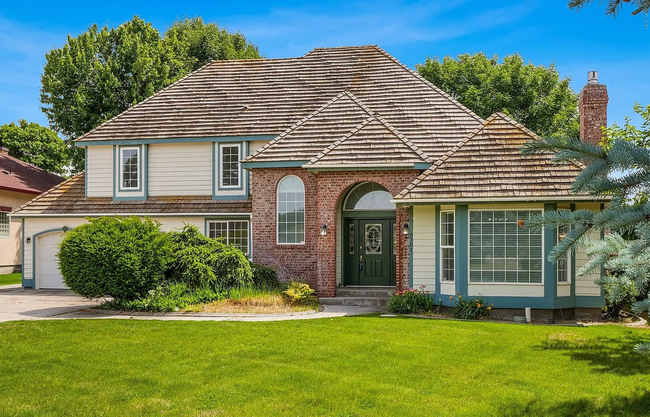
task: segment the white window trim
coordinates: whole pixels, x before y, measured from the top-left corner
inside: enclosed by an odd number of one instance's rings
[[[0,211],[0,213],[2,213],[6,215],[7,223],[7,228],[8,232],[7,235],[0,235],[0,239],[9,239],[12,237],[11,234],[11,225],[12,221],[11,220],[11,216],[8,214],[11,212]]]
[[[210,225],[217,223],[226,223],[226,228],[225,245],[231,245],[230,240],[229,242],[230,223],[235,222],[241,222],[246,223],[246,228],[248,236],[247,237],[247,242],[246,251],[243,252],[248,258],[250,254],[251,238],[250,220],[244,219],[234,219],[230,220],[208,220],[207,223],[208,228],[207,231],[208,237],[210,237]]]
[[[141,147],[120,147],[119,150],[119,179],[118,177],[120,191],[125,190],[131,191],[136,190],[140,190],[141,180]],[[137,183],[135,187],[124,187],[123,184],[124,176],[123,178],[124,170],[123,152],[127,150],[135,150],[137,153],[137,159],[136,157],[137,165]]]
[[[276,245],[287,246],[296,246],[305,245],[306,234],[306,206],[305,208],[305,217],[303,220],[303,241],[294,243],[281,243],[279,240],[280,233],[279,232],[279,207],[280,183],[287,178],[292,177],[297,177],[303,185],[303,195],[305,207],[306,205],[306,190],[304,182],[301,178],[296,175],[286,175],[277,182],[276,191],[275,209],[276,213]]]
[[[471,282],[469,275],[471,271],[470,264],[471,260],[470,253],[470,212],[494,211],[498,211],[502,210],[507,211],[540,211],[543,215],[545,211],[543,206],[539,207],[533,206],[514,206],[511,208],[506,209],[501,207],[497,208],[468,209],[467,222],[467,268],[468,273],[467,280],[468,285],[504,285],[527,286],[545,286],[545,266],[546,262],[545,255],[545,237],[544,239],[545,228],[542,229],[542,271],[541,269],[542,279],[540,283],[530,283],[508,282]]]
[[[571,251],[569,251],[565,254],[567,261],[567,281],[559,281],[559,277],[558,272],[559,264],[556,264],[556,283],[561,286],[566,285],[571,285],[573,273],[572,268],[572,260]],[[559,226],[557,229],[557,243],[561,242],[560,241],[559,236]],[[558,211],[569,211],[571,210],[565,209],[558,209]],[[570,226],[569,229],[570,231]]]
[[[227,144],[219,144],[218,163],[219,189],[226,190],[230,189],[234,189],[238,190],[242,188],[243,184],[242,171],[241,161],[242,157],[242,149],[241,144],[225,143]],[[224,177],[223,174],[223,148],[236,148],[238,156],[237,164],[238,168],[238,185],[231,185],[227,186],[223,184]]]
[[[456,269],[455,256],[456,230],[455,225],[456,223],[455,210],[444,210],[440,212],[440,234],[441,238],[440,253],[440,283],[455,283],[455,275]],[[453,214],[453,237],[454,245],[442,245],[442,224],[443,214],[448,213]],[[444,264],[443,249],[453,249],[454,256],[453,265],[453,276],[451,280],[443,280],[444,272]]]

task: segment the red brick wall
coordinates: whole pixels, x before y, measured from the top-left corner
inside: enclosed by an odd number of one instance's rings
[[[419,175],[419,171],[410,170],[392,171],[322,172],[315,174],[300,168],[265,168],[253,170],[252,180],[253,211],[252,215],[253,229],[253,256],[255,261],[267,265],[276,267],[282,278],[302,278],[316,288],[319,296],[330,297],[335,295],[336,281],[336,224],[337,208],[350,187],[360,182],[371,181],[381,184],[393,195],[398,194]],[[305,224],[306,232],[305,245],[276,245],[276,192],[279,179],[291,174],[299,176],[305,184],[306,200]],[[409,220],[409,208],[397,208],[396,219],[399,229],[397,245],[397,287],[402,288],[408,286],[408,238],[401,234],[402,225]],[[328,225],[328,235],[319,236],[322,223]]]
[[[599,144],[603,136],[602,127],[607,126],[607,109],[608,99],[607,86],[600,84],[587,84],[580,93],[579,101],[580,123],[580,137],[583,141],[595,144]]]

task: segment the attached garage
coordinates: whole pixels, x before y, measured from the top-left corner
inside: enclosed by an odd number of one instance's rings
[[[35,247],[36,289],[67,289],[64,283],[58,267],[58,261],[56,255],[58,251],[58,245],[62,238],[64,232],[56,231],[36,237]]]

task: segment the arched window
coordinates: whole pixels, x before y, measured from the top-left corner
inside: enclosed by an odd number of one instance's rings
[[[300,178],[294,175],[290,175],[280,180],[277,191],[277,244],[299,244],[304,243],[305,237],[305,192],[304,185]]]
[[[392,195],[382,186],[376,183],[366,182],[358,185],[350,191],[344,205],[344,210],[395,210],[395,205],[391,203]]]

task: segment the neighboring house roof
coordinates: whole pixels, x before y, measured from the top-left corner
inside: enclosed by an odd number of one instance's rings
[[[494,199],[520,197],[545,197],[572,197],[571,185],[582,168],[572,164],[556,164],[551,162],[551,156],[545,155],[521,156],[520,147],[527,141],[539,139],[535,134],[503,113],[497,113],[486,120],[484,124],[469,135],[435,163],[395,198],[398,202],[413,199],[423,200],[428,199],[440,200],[467,199]]]
[[[0,189],[31,194],[39,194],[62,182],[64,179],[57,175],[48,172],[38,167],[22,161],[5,153],[0,150]]]
[[[85,192],[85,174],[81,173],[58,185],[46,192],[38,196],[16,210],[13,214],[19,217],[23,215],[55,215],[59,214],[72,215],[104,215],[157,214],[161,215],[176,213],[214,215],[230,213],[235,214],[243,214],[250,213],[252,209],[252,200],[212,200],[211,196],[151,197],[141,201],[115,201],[110,197],[96,197],[84,198]]]
[[[300,58],[217,61],[209,64],[105,123],[80,138],[77,142],[131,139],[153,139],[261,135],[279,135],[300,120],[311,114],[344,91],[349,91],[373,111],[379,114],[430,157],[437,158],[484,121],[438,88],[376,46],[317,48]],[[343,135],[341,135],[304,159],[309,160]],[[346,114],[340,114],[333,122],[347,118]]]

